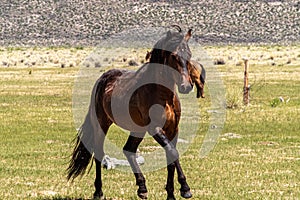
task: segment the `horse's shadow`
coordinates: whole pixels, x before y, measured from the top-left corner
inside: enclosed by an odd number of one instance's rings
[[[38,198],[41,200],[114,200],[114,198],[106,197],[99,199],[100,198],[93,199],[95,198],[80,198],[64,197],[58,196],[56,197],[50,197]],[[139,198],[133,197],[131,197],[130,200],[136,200]]]
[[[60,197],[48,197],[40,198],[40,200],[94,200],[90,198],[86,199],[88,198],[76,198],[66,197],[62,197],[58,196]],[[106,200],[108,199],[104,199],[102,200]]]

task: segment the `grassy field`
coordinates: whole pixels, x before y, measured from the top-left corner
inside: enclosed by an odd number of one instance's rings
[[[213,151],[205,158],[199,158],[199,150],[209,125],[211,104],[209,93],[206,87],[206,99],[200,99],[201,125],[187,151],[181,156],[182,164],[195,199],[300,199],[300,57],[300,46],[224,46],[220,47],[203,47],[214,60],[223,60],[225,64],[216,66],[222,75],[226,90],[226,123],[218,142]],[[89,174],[73,183],[67,183],[65,172],[72,148],[72,140],[76,133],[74,126],[72,107],[72,91],[75,78],[79,70],[79,63],[93,50],[89,48],[10,48],[2,47],[0,51],[0,113],[0,199],[90,199],[94,190],[93,185],[95,174],[93,168]],[[107,199],[137,199],[135,182],[133,174],[115,170],[103,170],[103,189]],[[149,192],[149,199],[165,199],[166,195],[164,188],[167,173],[166,168],[145,174]],[[243,73],[242,57],[248,57],[250,61],[251,104],[245,108],[242,103]],[[150,138],[142,143],[141,150],[146,150],[148,145],[155,145]],[[112,141],[118,133],[117,127],[112,127],[109,134]],[[126,141],[122,136],[115,141],[121,145]],[[176,182],[176,195],[179,200],[179,184]],[[278,99],[283,97],[284,103]]]

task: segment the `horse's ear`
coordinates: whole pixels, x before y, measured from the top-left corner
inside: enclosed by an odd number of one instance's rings
[[[147,61],[149,59],[150,59],[152,51],[151,52],[147,51],[145,59]]]
[[[173,27],[177,29],[179,33],[180,32],[182,31],[182,30],[179,25],[175,24],[174,25],[170,25]]]
[[[189,41],[189,38],[190,40],[192,33],[191,35],[192,29],[189,29],[185,36],[185,40],[188,41]]]

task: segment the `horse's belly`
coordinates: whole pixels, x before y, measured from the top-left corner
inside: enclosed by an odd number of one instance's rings
[[[114,97],[116,98],[106,98],[104,108],[105,106],[105,111],[108,115],[109,117],[114,123],[122,128],[132,132],[146,132],[147,130],[147,126],[149,123],[148,111],[141,111],[141,107],[140,109],[134,102],[133,104],[123,98],[119,97],[120,98]]]

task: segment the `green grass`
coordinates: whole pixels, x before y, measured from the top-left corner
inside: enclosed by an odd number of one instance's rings
[[[225,126],[217,144],[212,152],[205,158],[199,158],[199,151],[209,125],[210,97],[206,87],[206,99],[200,99],[201,125],[193,142],[181,157],[182,164],[195,199],[300,199],[300,101],[300,66],[298,57],[298,64],[293,60],[293,65],[272,66],[265,64],[251,64],[249,81],[252,86],[251,91],[251,105],[246,107],[239,103],[232,109],[227,109]],[[76,134],[74,126],[72,110],[72,93],[74,78],[80,68],[36,67],[25,68],[11,67],[0,67],[0,199],[88,199],[92,197],[95,173],[93,167],[91,173],[72,183],[67,183],[65,171],[72,149],[72,140]],[[130,173],[117,170],[103,170],[103,191],[108,199],[137,199],[134,176]],[[230,63],[217,68],[223,73],[227,95],[235,101],[241,101],[243,82],[243,68]],[[167,173],[164,168],[156,171],[145,173],[149,194],[149,199],[166,199],[166,194],[164,189]],[[126,133],[120,137],[118,128],[114,126],[110,131],[108,138],[121,147],[126,142]],[[280,96],[289,101],[271,107],[272,101]],[[141,145],[141,151],[150,145],[156,145],[151,138],[147,138]],[[234,133],[242,138],[234,138],[226,137],[225,133]],[[179,200],[179,184],[175,183],[175,193]],[[277,51],[278,47],[266,47],[270,53],[272,48]],[[233,53],[237,47],[231,49],[226,50]],[[221,47],[209,47],[216,50]],[[13,48],[8,51],[19,51]]]

